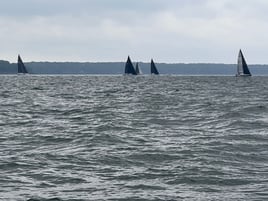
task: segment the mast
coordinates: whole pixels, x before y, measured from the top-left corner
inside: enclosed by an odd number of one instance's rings
[[[151,74],[154,74],[159,75],[159,73],[157,69],[153,60],[152,58],[151,60]]]
[[[135,70],[133,65],[129,56],[128,55],[127,61],[125,65],[125,74],[128,74],[137,75],[136,70]]]
[[[27,73],[28,73],[28,72],[19,54],[18,56],[18,63],[17,61],[18,69],[18,73],[25,73],[23,74]]]

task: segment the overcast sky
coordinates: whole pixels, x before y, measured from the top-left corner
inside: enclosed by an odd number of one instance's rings
[[[177,63],[236,63],[238,52],[241,47],[249,64],[268,64],[268,0],[0,0],[0,58],[14,63],[19,52],[25,61],[125,61],[129,54],[134,61],[141,61],[148,62],[152,57],[156,62]]]

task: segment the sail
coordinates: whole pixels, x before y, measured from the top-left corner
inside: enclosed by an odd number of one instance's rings
[[[131,61],[129,55],[126,63],[125,66],[125,74],[130,74],[137,75],[136,70],[135,70],[133,65]]]
[[[248,66],[243,55],[242,51],[240,49],[238,57],[237,72],[237,76],[251,76],[251,74],[249,70]]]
[[[152,58],[151,63],[151,74],[155,74],[158,75],[159,73],[157,69],[153,60]]]
[[[139,65],[140,64],[136,63],[136,68],[135,68],[137,76],[138,75],[142,74],[142,72],[140,68],[139,69]]]
[[[18,73],[28,73],[28,72],[19,54],[18,56],[18,60],[17,65],[18,63]]]

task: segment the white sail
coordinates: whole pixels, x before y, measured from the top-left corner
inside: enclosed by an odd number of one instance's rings
[[[136,64],[136,68],[135,68],[137,75],[143,74],[142,73],[142,72],[139,66],[138,61]]]

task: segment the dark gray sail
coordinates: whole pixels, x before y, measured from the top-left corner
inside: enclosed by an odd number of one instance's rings
[[[151,63],[151,74],[155,74],[158,75],[159,73],[157,69],[153,60],[152,58]]]
[[[22,74],[28,73],[28,72],[19,54],[18,57],[18,63],[17,61],[18,67],[18,73],[24,73]]]
[[[237,75],[235,76],[251,76],[251,74],[249,70],[248,66],[243,55],[242,51],[240,49],[238,57],[237,71]]]
[[[138,75],[142,74],[141,70],[140,70],[138,62],[137,61],[135,69],[136,71],[137,76]]]
[[[127,63],[126,61],[125,68],[125,74],[130,74],[137,75],[136,70],[135,70],[133,65],[129,56],[128,55]]]

